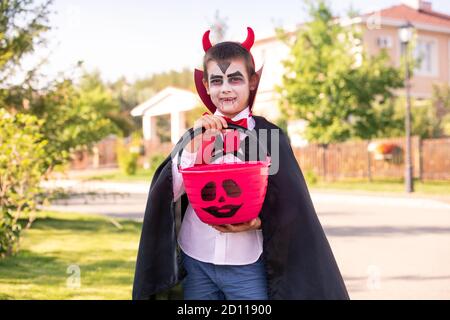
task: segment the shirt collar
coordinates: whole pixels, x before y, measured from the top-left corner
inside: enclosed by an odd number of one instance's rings
[[[247,107],[244,109],[231,119],[234,121],[237,121],[244,118],[248,118],[250,114],[250,112],[249,107]],[[214,113],[215,115],[224,116],[219,110],[220,109],[216,109],[215,113]]]

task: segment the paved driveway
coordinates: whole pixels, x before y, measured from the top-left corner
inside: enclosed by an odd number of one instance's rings
[[[313,193],[313,200],[352,298],[357,299],[450,299],[450,204],[430,200],[403,198],[334,194],[321,194]]]

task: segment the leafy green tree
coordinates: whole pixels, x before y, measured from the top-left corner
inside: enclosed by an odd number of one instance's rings
[[[433,94],[431,98],[423,99],[411,98],[412,131],[412,135],[419,136],[422,138],[436,138],[450,135],[450,86],[444,84],[433,86]],[[385,116],[391,118],[391,123],[399,123],[395,126],[390,126],[383,130],[381,137],[393,137],[404,136],[404,128],[405,108],[406,102],[404,96],[399,96],[392,100],[394,111]]]
[[[306,1],[311,21],[301,26],[293,41],[280,29],[279,34],[291,47],[290,57],[284,62],[285,72],[282,84],[278,89],[282,99],[280,106],[283,116],[286,120],[295,119],[303,119],[307,121],[305,133],[307,139],[312,142],[327,143],[342,141],[352,138],[369,139],[383,134],[384,127],[393,125],[388,115],[393,112],[393,106],[388,102],[393,95],[392,89],[403,87],[403,80],[401,72],[390,65],[387,54],[383,52],[376,56],[369,56],[363,51],[361,34],[351,27],[345,27],[338,23],[324,1]]]
[[[29,54],[34,52],[37,46],[42,46],[46,41],[44,34],[50,29],[48,22],[49,9],[52,1],[46,1],[36,6],[32,0],[1,0],[0,5],[0,81],[1,85],[0,94],[4,95],[5,91],[4,84],[8,82],[17,72],[24,57]],[[25,80],[29,78],[33,72],[32,70]]]
[[[111,133],[116,133],[120,131],[117,125],[113,122],[112,117],[118,109],[118,105],[100,81],[98,74],[84,74],[79,85],[75,85],[73,80],[67,79],[55,82],[51,88],[43,92],[35,92],[30,98],[28,110],[22,110],[45,120],[44,124],[41,129],[44,136],[49,142],[46,148],[48,162],[47,171],[51,171],[56,165],[65,164],[70,158],[72,152],[90,147]]]
[[[30,70],[25,72],[25,77],[20,77],[23,72],[22,67],[23,59],[34,52],[38,48],[43,48],[46,44],[45,32],[49,30],[48,17],[50,10],[51,0],[37,5],[33,0],[16,0],[14,1],[2,1],[0,5],[0,74],[0,107],[9,111],[13,115],[19,113],[33,115],[42,120],[43,124],[39,128],[42,135],[42,140],[48,141],[45,147],[46,172],[50,172],[56,164],[62,164],[68,161],[72,151],[88,146],[101,139],[111,132],[117,132],[120,118],[117,114],[118,105],[100,79],[98,74],[84,74],[79,84],[75,84],[71,76],[62,75],[59,79],[48,80],[43,86],[39,73],[39,64]],[[79,69],[82,65],[77,65],[75,71]]]
[[[441,125],[441,129],[443,134],[447,136],[450,136],[450,113],[448,113],[442,118]]]
[[[440,85],[433,85],[433,95],[432,99],[433,103],[433,106],[436,110],[436,115],[438,122],[439,131],[440,135],[450,136],[450,86],[447,84]]]
[[[81,103],[91,105],[94,110],[98,112],[111,121],[118,130],[110,130],[118,132],[122,136],[129,136],[133,130],[133,123],[127,110],[123,110],[121,102],[122,93],[120,89],[114,92],[114,88],[109,84],[103,82],[99,71],[95,71],[91,73],[85,72],[82,77],[80,83],[77,87],[79,88]]]
[[[113,117],[114,121],[120,128],[124,136],[128,136],[136,131],[140,131],[142,127],[142,123],[141,119],[131,116],[131,110],[139,104],[139,91],[135,89],[135,87],[124,77],[122,77],[107,85],[110,90],[112,91],[112,95],[119,105],[119,111]]]
[[[25,93],[33,90],[32,85],[35,81],[38,65],[24,73],[22,69],[23,59],[33,53],[37,47],[43,47],[46,43],[45,33],[51,28],[48,24],[48,17],[51,1],[46,1],[39,5],[35,5],[33,0],[16,0],[12,1],[6,0],[0,2],[0,107],[6,108],[10,110],[14,110],[22,107]]]
[[[440,136],[439,121],[436,111],[431,99],[425,100],[420,100],[412,98],[411,101],[411,117],[412,121],[411,126],[411,134],[414,136],[419,136],[422,138],[434,138]],[[401,97],[396,97],[393,101],[394,111],[391,115],[392,122],[396,122],[400,125],[386,127],[383,133],[380,137],[400,137],[405,135],[404,121],[406,114],[406,108],[405,110],[406,100],[402,95]]]

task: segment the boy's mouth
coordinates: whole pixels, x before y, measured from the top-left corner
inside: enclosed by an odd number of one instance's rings
[[[222,98],[218,100],[223,104],[233,104],[236,100],[236,98]]]

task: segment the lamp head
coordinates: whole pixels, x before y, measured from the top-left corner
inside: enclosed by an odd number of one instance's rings
[[[410,23],[412,22],[407,21],[405,25],[400,26],[399,31],[399,38],[402,43],[406,44],[410,42],[412,38],[414,26]]]

